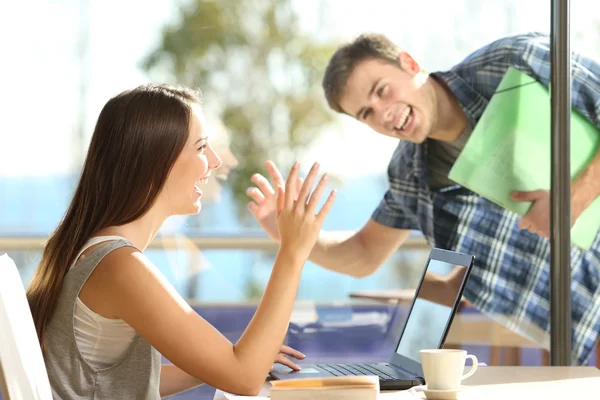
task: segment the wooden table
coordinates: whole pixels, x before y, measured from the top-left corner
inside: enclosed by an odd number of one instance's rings
[[[462,383],[469,388],[460,394],[459,399],[512,400],[525,400],[570,399],[568,400],[598,398],[600,389],[600,370],[593,367],[523,367],[508,366],[504,367],[482,367],[473,375]],[[384,394],[380,397],[384,399],[389,395]],[[424,400],[426,398],[423,393],[419,393]]]
[[[600,397],[600,370],[593,367],[507,367],[480,367],[474,375],[463,382],[467,389],[461,392],[458,398],[468,400],[480,399],[485,400],[516,400],[581,399],[594,399]],[[391,400],[398,396],[398,391],[381,391],[379,398],[383,400]],[[268,396],[270,383],[266,382],[260,394],[264,398]],[[222,400],[226,399],[225,394],[217,389],[214,399]],[[417,390],[417,398],[426,399],[425,395]]]

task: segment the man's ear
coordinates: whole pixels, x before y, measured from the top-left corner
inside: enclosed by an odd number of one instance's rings
[[[410,54],[404,51],[401,51],[398,55],[398,60],[402,69],[403,69],[410,72],[414,74],[419,74],[417,73],[421,72],[421,68],[419,64],[414,60]]]

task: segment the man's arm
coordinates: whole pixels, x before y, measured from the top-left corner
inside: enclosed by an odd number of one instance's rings
[[[367,276],[375,272],[406,240],[410,234],[410,230],[397,229],[388,227],[370,219],[362,229],[350,236],[342,237],[331,232],[322,232],[316,245],[313,249],[309,259],[313,262],[330,270],[350,275],[358,278]]]
[[[596,128],[600,130],[600,63],[592,59],[576,53],[573,57],[572,72],[572,97],[573,107],[588,119]],[[600,148],[592,160],[578,176],[572,181],[571,188],[571,203],[572,213],[574,217],[572,223],[600,194]]]
[[[600,148],[595,156],[582,172],[573,180],[571,187],[571,206],[573,218],[572,223],[574,223],[576,218],[600,195]]]
[[[573,179],[571,183],[571,226],[577,220],[586,208],[590,206],[595,199],[600,195],[600,149],[591,161],[580,174]],[[522,217],[519,222],[519,228],[524,229],[543,237],[550,238],[550,204],[551,202],[549,190],[536,190],[532,191],[515,191],[511,193],[511,197],[515,200],[520,201],[528,201],[533,203],[527,214]]]
[[[358,232],[348,235],[341,236],[335,233],[321,231],[319,238],[312,250],[309,259],[313,262],[327,269],[360,278],[367,276],[375,272],[409,237],[411,230],[394,228],[382,224],[371,218]],[[279,235],[274,218],[275,195],[272,186],[266,178],[259,174],[255,174],[251,179],[259,188],[249,188],[247,193],[255,201],[248,204],[248,209],[253,215],[272,240],[279,241]],[[463,281],[466,267],[458,266],[446,276],[441,276],[428,272],[425,277],[419,296],[436,303],[452,307],[456,291]],[[275,186],[279,186],[283,179],[273,162],[267,161],[266,166]],[[302,186],[299,181],[297,187]],[[448,299],[452,299],[450,304]]]
[[[580,112],[583,116],[600,130],[600,63],[581,54],[573,53],[572,58],[572,98],[573,108]],[[575,222],[586,208],[600,195],[600,148],[592,160],[571,182],[571,224]],[[527,229],[542,236],[549,238],[550,234],[550,193],[546,190],[537,190],[529,192],[514,192],[512,196],[514,200],[523,201],[532,201],[533,205],[527,215],[522,218],[518,225],[523,229]],[[550,83],[550,71],[547,67],[550,62],[550,55],[549,46],[537,45],[530,48],[528,53],[524,52],[515,55],[514,60],[518,61],[518,67],[546,85]]]
[[[363,277],[373,273],[403,244],[410,234],[411,230],[391,228],[370,219],[364,227],[354,234],[341,236],[335,233],[322,231],[309,259],[313,262],[327,269],[357,277]],[[269,181],[263,176],[256,173],[251,179],[258,187],[249,188],[247,193],[255,201],[248,203],[248,208],[261,226],[272,240],[279,242],[279,235],[275,219],[275,190]],[[284,180],[280,172],[273,162],[267,160],[266,168],[275,187],[281,185]],[[300,181],[291,189],[297,191],[303,182]]]

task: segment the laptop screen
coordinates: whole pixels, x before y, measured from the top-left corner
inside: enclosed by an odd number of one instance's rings
[[[413,307],[407,320],[400,340],[396,350],[398,354],[420,363],[420,350],[438,348],[444,337],[446,327],[453,313],[453,306],[461,290],[461,284],[467,271],[467,267],[461,265],[459,266],[442,261],[430,258],[427,268],[426,275],[418,291]],[[456,288],[451,288],[446,285],[447,290],[440,290],[436,283],[440,279],[448,276],[450,274],[456,277]]]

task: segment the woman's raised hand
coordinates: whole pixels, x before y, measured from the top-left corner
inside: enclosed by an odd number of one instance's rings
[[[280,249],[300,259],[305,260],[309,257],[311,251],[317,240],[324,220],[330,210],[335,198],[335,190],[331,191],[326,201],[317,213],[317,206],[324,191],[328,178],[326,174],[321,177],[315,189],[311,192],[313,184],[318,174],[319,164],[315,162],[298,192],[291,186],[298,184],[299,163],[297,162],[292,166],[284,187],[277,186],[277,224],[280,236]],[[293,198],[295,193],[298,193],[297,199]]]

